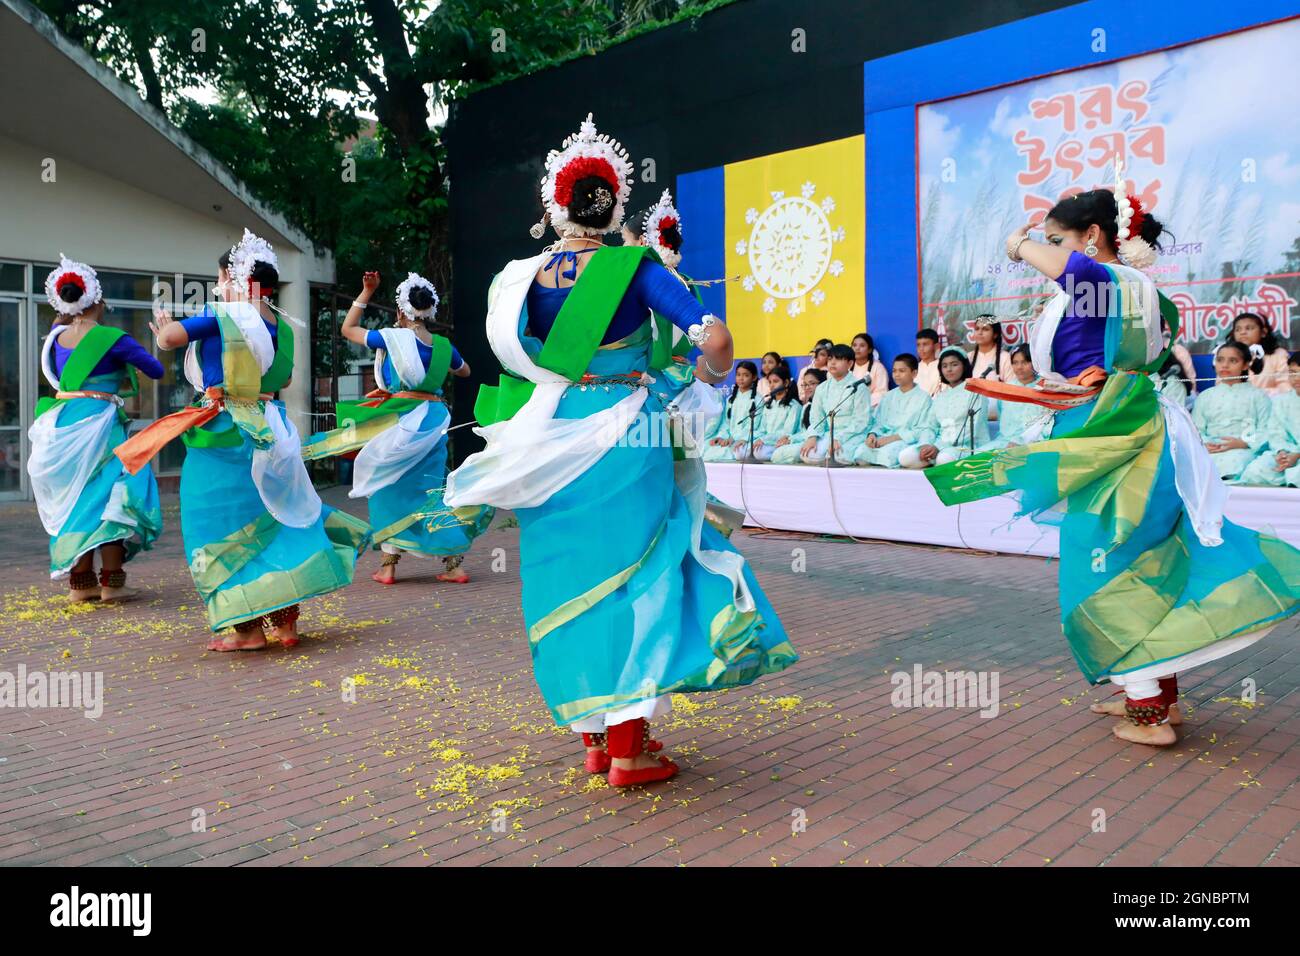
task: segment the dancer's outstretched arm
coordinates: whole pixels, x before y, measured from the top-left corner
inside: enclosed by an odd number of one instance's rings
[[[380,273],[371,271],[363,274],[363,288],[353,303],[344,320],[340,331],[343,337],[354,343],[362,346],[366,345],[366,338],[368,330],[359,325],[370,297],[380,284]]]

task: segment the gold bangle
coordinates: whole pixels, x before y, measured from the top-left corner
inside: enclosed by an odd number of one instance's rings
[[[1007,249],[1008,258],[1012,261],[1023,261],[1018,251],[1021,245],[1031,237],[1027,235],[1021,237],[1015,245]]]

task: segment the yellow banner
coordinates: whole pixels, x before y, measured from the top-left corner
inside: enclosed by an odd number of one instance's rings
[[[786,355],[805,354],[820,337],[844,343],[866,328],[864,276],[865,235],[864,136],[858,136],[734,163],[724,167],[726,276],[740,276],[740,281],[727,283],[726,320],[736,342],[736,356],[755,356],[770,350]]]

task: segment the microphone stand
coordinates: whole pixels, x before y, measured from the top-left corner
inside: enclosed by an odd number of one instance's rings
[[[843,404],[850,399],[866,379],[858,379],[849,389],[846,394],[835,407],[826,414],[825,420],[829,421],[830,428],[828,452],[823,461],[823,467],[831,468],[852,467],[851,463],[842,463],[837,461],[834,450],[835,440],[834,434],[836,413]]]
[[[749,440],[746,454],[741,461],[743,463],[760,463],[760,460],[755,457],[754,452],[754,433],[757,410],[756,397],[751,403],[751,407],[748,414],[749,424]]]

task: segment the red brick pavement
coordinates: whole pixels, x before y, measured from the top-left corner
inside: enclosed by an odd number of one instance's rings
[[[0,509],[0,545],[11,558],[1,596],[0,668],[103,672],[107,699],[99,721],[58,709],[0,710],[0,864],[199,865],[363,864],[750,865],[1300,865],[1300,691],[1297,622],[1288,622],[1244,654],[1195,671],[1182,681],[1188,719],[1180,744],[1163,752],[1118,743],[1086,704],[1107,695],[1082,681],[1058,632],[1054,565],[1037,559],[971,555],[928,548],[747,535],[737,537],[804,658],[795,668],[742,690],[687,698],[655,729],[684,768],[677,780],[622,793],[583,773],[575,737],[552,726],[533,683],[519,612],[515,531],[500,518],[467,560],[471,586],[437,585],[430,565],[404,560],[402,584],[386,590],[368,580],[377,560],[367,555],[353,587],[304,607],[302,646],[258,654],[207,654],[203,613],[182,560],[174,498],[163,542],[129,567],[145,596],[134,605],[69,612],[44,572],[44,539],[31,505]],[[922,667],[999,673],[1001,713],[985,720],[973,709],[904,709],[892,707],[890,673]],[[1256,706],[1236,701],[1248,676],[1259,686]],[[356,677],[355,702],[344,701],[340,687]],[[806,571],[794,572],[797,547],[806,554]]]

